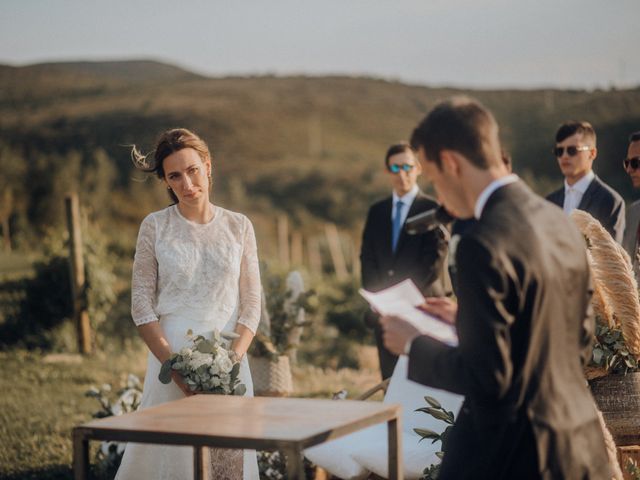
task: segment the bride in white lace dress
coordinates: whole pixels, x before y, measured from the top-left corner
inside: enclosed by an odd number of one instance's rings
[[[255,236],[252,225],[245,216],[211,204],[209,198],[211,179],[211,158],[206,144],[196,135],[184,128],[164,132],[158,142],[152,163],[134,149],[134,159],[142,170],[155,172],[166,184],[175,204],[165,209],[148,215],[141,224],[134,257],[132,284],[132,315],[141,336],[150,349],[140,410],[193,394],[174,371],[172,383],[164,385],[158,379],[161,363],[173,353],[188,344],[187,330],[210,337],[213,329],[234,331],[240,335],[231,346],[241,360],[240,380],[247,386],[247,395],[253,395],[252,381],[245,354],[253,338],[259,322],[261,289]],[[117,476],[117,480],[180,480],[193,478],[193,449],[189,447],[164,446],[128,443]],[[209,479],[259,479],[255,451],[210,449]]]

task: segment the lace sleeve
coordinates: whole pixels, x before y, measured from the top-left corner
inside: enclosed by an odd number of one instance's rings
[[[131,302],[131,313],[134,322],[137,326],[159,320],[154,308],[156,295],[158,266],[155,254],[155,223],[153,217],[146,217],[141,224],[137,241],[133,264]]]
[[[243,244],[239,284],[239,293],[240,299],[238,323],[243,325],[250,329],[254,334],[257,330],[260,318],[261,286],[257,248],[255,235],[253,227],[250,221],[245,218],[245,223]]]

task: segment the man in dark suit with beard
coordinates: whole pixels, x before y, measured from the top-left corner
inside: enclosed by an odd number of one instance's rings
[[[361,259],[362,284],[364,289],[371,291],[378,291],[410,278],[425,296],[438,296],[443,294],[441,286],[438,281],[446,254],[447,244],[442,231],[437,230],[415,235],[407,235],[404,231],[403,226],[407,218],[438,206],[435,200],[421,192],[417,185],[417,179],[421,172],[421,168],[409,144],[406,142],[393,145],[389,148],[385,157],[385,168],[393,190],[392,195],[374,204],[369,210],[362,238]],[[377,314],[369,310],[365,315],[365,322],[374,328],[379,357],[382,379],[390,378],[398,357],[384,348]]]
[[[418,332],[412,325],[396,317],[381,317],[386,348],[397,354],[409,354],[409,379],[466,396],[448,442],[440,472],[440,479],[611,479],[604,440],[595,405],[581,368],[590,355],[594,323],[590,305],[592,290],[584,239],[564,213],[531,191],[517,176],[509,174],[501,158],[497,122],[486,108],[471,99],[459,98],[438,104],[414,131],[412,140],[426,176],[432,181],[444,206],[466,217],[474,217],[479,221],[462,236],[455,255],[459,278],[457,306],[447,299],[427,299],[424,309],[457,326],[459,346],[448,346]]]

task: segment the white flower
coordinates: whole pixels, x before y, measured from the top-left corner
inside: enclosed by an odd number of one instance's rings
[[[204,365],[207,366],[211,366],[213,363],[213,359],[210,354],[206,354],[196,351],[192,355],[192,356],[189,362],[190,367],[195,370]]]
[[[233,367],[233,362],[229,359],[228,355],[219,355],[216,359],[216,363],[221,371],[226,373],[230,372]]]
[[[191,356],[193,352],[191,348],[187,347],[183,347],[180,351],[179,354],[184,357],[189,357]]]

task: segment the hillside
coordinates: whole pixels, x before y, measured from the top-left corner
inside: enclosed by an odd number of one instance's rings
[[[462,92],[476,97],[494,111],[501,126],[503,143],[513,156],[515,171],[534,183],[534,187],[544,194],[562,181],[551,152],[556,125],[567,119],[586,119],[593,123],[598,134],[600,156],[596,163],[596,172],[628,198],[633,195],[620,163],[626,151],[626,138],[631,131],[640,129],[640,90],[580,91],[539,90],[521,91],[466,91],[409,85],[368,78],[332,77],[285,77],[205,78],[168,65],[134,61],[126,62],[41,64],[27,67],[0,66],[0,144],[6,145],[31,164],[38,155],[64,156],[76,151],[86,160],[98,149],[103,150],[117,170],[114,189],[130,188],[132,175],[127,145],[136,144],[148,151],[158,133],[168,127],[185,126],[204,136],[214,153],[217,191],[225,201],[246,199],[252,209],[288,211],[301,224],[327,219],[352,228],[361,220],[369,201],[387,191],[381,159],[388,144],[409,137],[412,128],[438,99]]]

